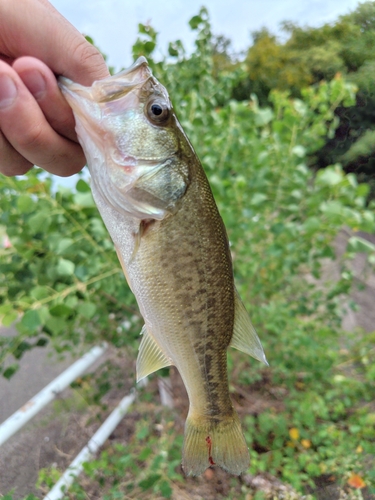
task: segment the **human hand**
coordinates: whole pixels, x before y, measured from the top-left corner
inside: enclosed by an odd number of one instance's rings
[[[84,85],[90,85],[94,81],[108,76],[108,70],[100,53],[46,0],[0,0],[0,172],[9,176],[24,174],[35,164],[52,173],[62,176],[69,176],[79,171],[85,164],[85,159],[74,130],[74,118],[71,110],[58,88],[55,75],[63,75]]]

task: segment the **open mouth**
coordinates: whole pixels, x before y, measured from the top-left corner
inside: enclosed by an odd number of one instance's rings
[[[148,66],[147,59],[142,56],[136,60],[132,66],[115,75],[94,82],[91,87],[86,87],[76,83],[63,76],[59,76],[59,85],[68,101],[72,106],[71,100],[76,100],[78,96],[99,103],[103,103],[113,101],[122,97],[131,91],[135,87],[144,84],[152,75],[151,71]],[[69,97],[73,98],[69,100]]]

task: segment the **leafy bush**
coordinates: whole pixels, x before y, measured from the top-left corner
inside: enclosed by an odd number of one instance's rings
[[[301,99],[291,99],[286,92],[272,91],[272,107],[260,107],[254,94],[241,103],[230,99],[238,74],[216,71],[213,63],[212,36],[207,13],[204,9],[189,24],[197,32],[195,52],[187,57],[180,40],[170,45],[168,58],[156,63],[152,57],[158,36],[150,26],[140,25],[140,35],[133,49],[133,55],[147,54],[156,75],[168,89],[181,122],[203,163],[227,228],[233,255],[236,283],[262,339],[271,368],[263,368],[240,353],[229,353],[229,364],[237,389],[271,399],[264,411],[246,416],[244,420],[246,436],[252,447],[251,472],[269,471],[301,491],[318,476],[327,473],[343,484],[355,473],[361,474],[367,486],[375,485],[374,473],[366,465],[366,457],[373,457],[375,438],[373,413],[368,413],[367,406],[374,398],[375,367],[368,353],[372,349],[371,336],[342,336],[339,327],[345,298],[350,290],[352,279],[347,259],[357,251],[367,251],[369,263],[375,264],[375,247],[358,237],[352,238],[339,280],[322,286],[320,282],[323,259],[336,259],[332,241],[343,226],[359,231],[375,232],[374,204],[366,206],[367,184],[358,184],[353,174],[345,174],[338,163],[316,173],[306,167],[306,157],[320,148],[338,125],[334,112],[337,106],[351,106],[355,98],[355,88],[339,77],[303,91]],[[1,339],[3,375],[10,378],[16,367],[5,363],[7,355],[19,359],[27,349],[50,342],[56,350],[73,349],[104,339],[122,348],[135,338],[140,328],[139,316],[116,259],[111,242],[94,206],[87,182],[79,179],[75,191],[60,188],[53,190],[49,179],[43,181],[41,171],[35,170],[21,179],[0,179],[0,223],[6,227],[12,246],[1,251],[0,314],[5,325],[17,320],[17,337]],[[134,442],[105,451],[97,461],[86,466],[86,476],[93,478],[98,468],[104,476],[118,477],[114,470],[128,469],[135,491],[147,491],[169,499],[177,461],[175,454],[175,432],[172,428],[167,435],[148,437],[141,452]],[[113,491],[104,498],[114,499],[129,491],[114,480]],[[84,487],[74,485],[75,498],[84,498]],[[142,422],[136,434],[146,432],[147,424]],[[171,447],[163,454],[165,442]]]
[[[140,325],[134,298],[128,288],[119,265],[110,239],[94,204],[89,187],[83,179],[79,180],[74,193],[65,188],[60,188],[55,192],[49,179],[41,181],[42,171],[35,169],[22,178],[2,178],[0,183],[1,201],[0,221],[5,227],[12,246],[1,251],[0,271],[1,275],[0,298],[0,311],[2,324],[7,326],[19,319],[16,324],[19,334],[15,337],[1,337],[1,366],[10,353],[17,360],[30,348],[51,343],[58,352],[74,349],[105,339],[120,347],[128,342],[122,333],[126,330],[138,332]],[[4,368],[3,375],[9,378],[18,365],[13,364]]]

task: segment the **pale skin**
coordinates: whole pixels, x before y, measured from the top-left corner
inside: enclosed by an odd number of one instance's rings
[[[80,171],[85,164],[85,158],[74,131],[75,124],[72,112],[57,86],[56,76],[62,75],[89,87],[93,81],[107,77],[109,73],[101,54],[46,0],[0,0],[0,173],[9,176],[24,174],[35,165],[59,176],[68,176]]]

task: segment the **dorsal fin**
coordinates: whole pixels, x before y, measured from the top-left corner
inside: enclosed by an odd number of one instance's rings
[[[231,341],[230,346],[239,350],[251,356],[267,365],[268,365],[262,346],[255,329],[252,324],[249,316],[236,289],[235,290],[235,312],[233,336]]]
[[[142,338],[140,345],[136,366],[137,378],[137,382],[138,382],[147,376],[162,368],[172,365],[172,361],[166,356],[158,345],[150,332],[146,329],[146,325],[144,325],[141,332]]]

